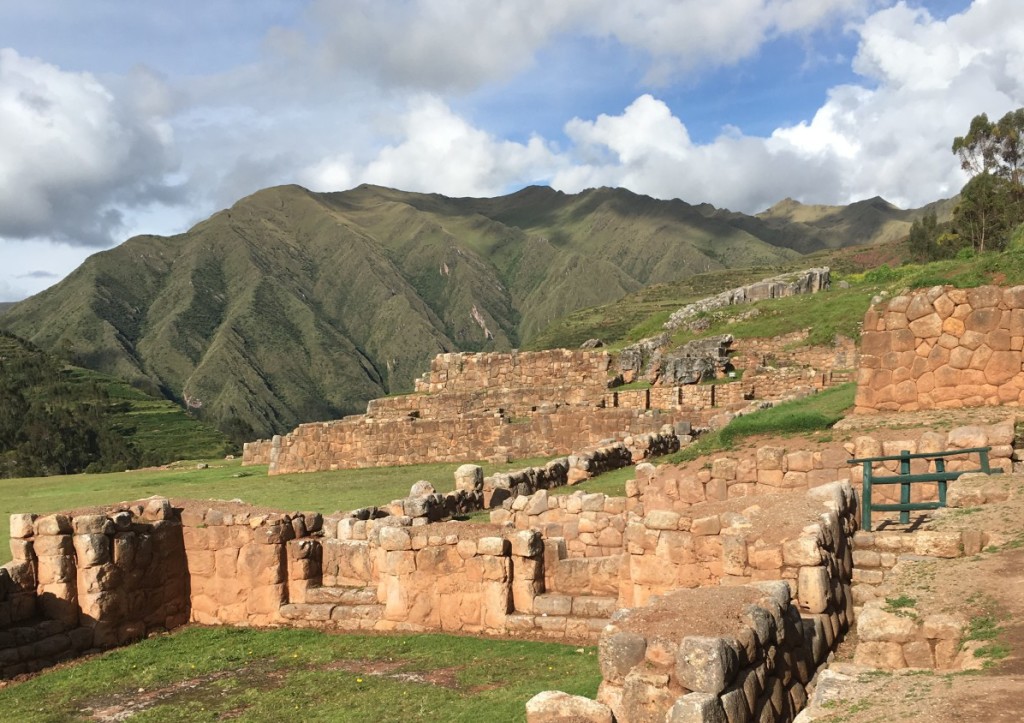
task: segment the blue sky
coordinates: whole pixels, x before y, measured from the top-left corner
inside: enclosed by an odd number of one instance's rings
[[[343,190],[363,182],[455,195],[491,196],[541,182],[571,193],[593,186],[623,186],[639,193],[755,213],[788,196],[807,203],[840,204],[878,195],[906,208],[955,194],[965,180],[948,148],[977,112],[996,116],[1024,104],[1024,4],[1018,0],[716,0],[559,0],[287,0],[140,2],[125,0],[0,0],[0,266],[0,301],[23,298],[59,280],[89,255],[139,233],[173,234],[265,185],[296,182],[316,190]]]

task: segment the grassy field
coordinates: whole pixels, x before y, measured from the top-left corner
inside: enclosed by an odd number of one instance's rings
[[[594,697],[601,678],[595,649],[548,643],[488,640],[442,635],[331,635],[308,630],[257,630],[194,627],[109,652],[0,690],[0,706],[6,719],[47,723],[101,719],[164,722],[217,720],[276,721],[292,717],[306,721],[524,721],[526,701],[539,691],[554,689]]]
[[[86,506],[112,504],[156,495],[202,499],[241,499],[247,503],[285,510],[319,511],[327,513],[383,504],[407,495],[412,484],[419,480],[429,480],[439,491],[448,491],[454,488],[453,474],[460,464],[437,464],[268,476],[266,466],[243,466],[236,460],[207,460],[208,469],[198,469],[196,461],[179,463],[168,469],[0,480],[0,540],[8,540],[10,514],[29,512],[45,514]],[[503,465],[485,465],[485,474],[543,464],[546,459],[526,459]],[[10,555],[6,543],[0,551],[0,563],[9,561]]]

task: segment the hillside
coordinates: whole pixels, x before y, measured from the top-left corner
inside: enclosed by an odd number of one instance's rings
[[[140,236],[90,258],[64,281],[8,310],[0,324],[45,349],[71,353],[78,365],[113,375],[183,405],[236,436],[263,436],[290,428],[300,421],[335,418],[362,410],[367,399],[408,389],[433,355],[452,350],[508,349],[528,344],[555,321],[579,309],[609,304],[649,285],[676,282],[699,273],[734,268],[788,265],[800,257],[796,250],[829,249],[839,236],[809,223],[776,218],[769,221],[674,201],[659,201],[621,189],[595,189],[572,195],[537,186],[495,199],[456,199],[364,185],[343,193],[317,194],[293,185],[259,191],[175,237]],[[872,242],[876,237],[851,222],[845,244]]]
[[[69,366],[18,337],[0,332],[0,477],[111,470],[224,454],[230,443],[222,434],[193,419],[171,401],[150,397],[124,382],[96,372]]]

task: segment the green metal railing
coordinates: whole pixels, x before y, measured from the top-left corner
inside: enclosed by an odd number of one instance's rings
[[[939,509],[946,506],[947,483],[956,479],[963,474],[980,472],[990,474],[1003,472],[990,469],[988,454],[992,447],[979,447],[928,453],[913,454],[904,449],[899,455],[849,459],[848,464],[863,464],[862,517],[862,530],[871,531],[871,511],[900,511],[900,524],[909,524],[911,511]],[[953,472],[946,471],[946,458],[977,452],[980,460],[980,468]],[[874,504],[872,500],[872,486],[877,485],[900,485],[900,503]],[[911,486],[915,483],[938,483],[938,501],[911,503]],[[899,475],[881,476],[874,474],[873,464],[887,461],[900,461]],[[931,472],[911,474],[910,467],[912,459],[934,460],[935,469]]]

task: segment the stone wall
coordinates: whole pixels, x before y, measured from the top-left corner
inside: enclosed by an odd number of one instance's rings
[[[474,392],[486,388],[538,388],[552,385],[556,379],[564,389],[604,389],[607,385],[610,360],[608,353],[603,351],[556,349],[537,352],[489,353],[451,353],[438,355],[432,360],[430,370],[415,382],[415,391],[432,393],[447,392]]]
[[[736,587],[708,587],[670,592],[648,600],[646,605],[619,612],[601,633],[599,650],[602,678],[597,700],[608,712],[606,718],[587,702],[542,694],[527,704],[528,721],[581,720],[620,720],[634,722],[677,720],[696,721],[790,720],[804,706],[815,675],[854,620],[850,584],[853,564],[849,540],[858,526],[858,500],[849,485],[835,483],[812,494],[824,506],[820,520],[783,545],[778,576],[788,578]]]
[[[905,449],[913,454],[987,446],[993,447],[989,455],[991,468],[1009,472],[1012,468],[1014,420],[1007,420],[996,424],[958,427],[945,432],[926,430],[907,431],[904,439],[883,439],[879,436],[861,435],[842,445],[801,443],[801,449],[795,450],[769,445],[742,453],[724,454],[708,463],[702,460],[678,465],[644,466],[638,470],[635,486],[629,493],[639,495],[646,510],[663,509],[682,512],[699,503],[756,495],[811,489],[836,480],[846,480],[855,485],[862,484],[863,465],[848,465],[848,459],[897,455]],[[978,468],[978,455],[948,458],[947,469],[953,471]],[[938,499],[936,485],[916,484],[912,486],[912,502]],[[872,488],[875,502],[899,501],[899,486],[888,485]],[[883,475],[898,472],[898,461],[874,463],[873,471]],[[927,460],[913,461],[911,471],[918,474],[927,470]]]
[[[1024,398],[1024,372],[1022,368],[1022,350],[1024,346],[1024,286],[1003,289],[995,286],[983,286],[972,289],[936,287],[896,297],[869,310],[864,318],[856,407],[857,413],[1004,405],[1020,405]]]
[[[183,624],[188,618],[187,583],[181,526],[166,499],[155,499],[105,513],[57,514],[40,517],[24,514],[11,517],[11,549],[14,560],[0,569],[0,672],[5,677],[33,671],[88,650],[101,649],[124,643]]]
[[[551,411],[542,410],[520,419],[491,414],[466,415],[444,419],[373,419],[358,417],[331,422],[300,425],[290,434],[272,439],[268,456],[264,446],[247,446],[247,460],[269,457],[270,474],[440,462],[457,462],[498,457],[512,459],[567,454],[576,449],[593,446],[605,440],[658,432],[665,425],[675,421],[674,416],[656,411],[565,407]]]

